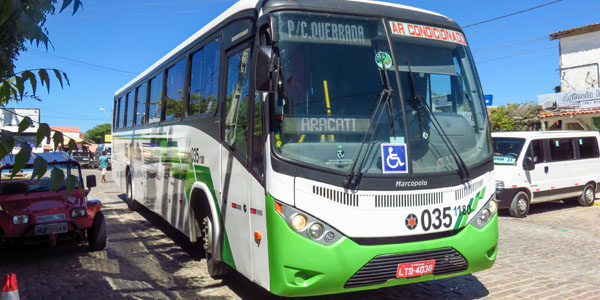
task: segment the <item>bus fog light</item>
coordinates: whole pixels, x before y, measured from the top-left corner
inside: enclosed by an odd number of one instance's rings
[[[14,225],[23,224],[27,224],[28,222],[28,215],[16,215],[15,217],[14,215],[12,220]]]
[[[308,233],[310,237],[314,239],[318,239],[322,236],[323,232],[323,227],[321,224],[317,223],[313,223],[309,228],[309,229]]]
[[[293,216],[291,221],[291,225],[294,230],[299,231],[300,231],[305,228],[305,227],[307,223],[307,219],[304,215],[298,214],[294,216]]]
[[[324,239],[327,243],[331,243],[334,239],[335,238],[335,234],[333,232],[329,231],[325,234]]]
[[[489,221],[490,216],[491,214],[489,210],[487,209],[483,209],[480,216],[481,221],[485,223],[485,222]]]

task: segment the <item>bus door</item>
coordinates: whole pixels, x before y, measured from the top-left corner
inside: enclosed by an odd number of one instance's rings
[[[246,44],[229,51],[226,56],[226,80],[224,102],[222,106],[222,155],[221,166],[222,202],[221,211],[225,228],[233,256],[236,269],[248,278],[252,278],[252,259],[250,245],[250,228],[249,223],[250,208],[249,204],[250,187],[248,167],[249,163],[249,109],[250,105],[249,86],[250,45]]]

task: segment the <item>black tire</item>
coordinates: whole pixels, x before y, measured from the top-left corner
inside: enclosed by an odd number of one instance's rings
[[[214,243],[215,238],[213,233],[214,231],[214,227],[212,217],[208,216],[204,216],[199,224],[202,230],[202,238],[201,245],[203,246],[207,265],[208,272],[211,277],[216,279],[225,277],[230,271],[230,270],[227,264],[223,262],[218,260],[214,257],[212,253],[213,249],[212,243]]]
[[[513,198],[510,205],[509,210],[509,214],[514,217],[521,218],[525,218],[529,210],[530,205],[530,201],[529,196],[525,191],[519,191]]]
[[[89,251],[98,251],[103,250],[106,246],[107,240],[105,219],[102,212],[98,211],[94,218],[92,227],[87,229],[87,235],[89,247]]]
[[[593,184],[588,183],[585,187],[580,197],[578,197],[578,201],[579,205],[587,207],[592,206],[593,206],[595,199],[595,188]]]
[[[129,211],[135,211],[137,208],[136,202],[133,197],[132,188],[131,176],[129,172],[127,172],[126,181],[126,203]]]

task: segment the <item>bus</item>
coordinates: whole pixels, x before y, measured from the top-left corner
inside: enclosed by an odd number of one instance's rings
[[[112,173],[116,183],[125,191],[130,209],[140,204],[158,214],[183,233],[205,253],[208,272],[215,278],[236,271],[275,295],[302,296],[350,292],[439,279],[467,274],[492,267],[497,255],[498,228],[490,128],[479,78],[463,31],[452,19],[432,12],[396,4],[363,0],[303,0],[240,0],[115,93],[114,102]]]

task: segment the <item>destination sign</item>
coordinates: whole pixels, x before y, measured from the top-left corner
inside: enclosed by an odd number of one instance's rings
[[[289,133],[295,132],[306,133],[359,133],[367,131],[370,122],[368,118],[346,118],[324,117],[307,117],[303,118],[285,117],[282,124],[283,131]]]
[[[368,38],[367,29],[364,23],[351,19],[328,18],[322,17],[316,18],[312,18],[308,16],[304,16],[286,15],[287,19],[280,22],[280,39],[286,41],[306,41],[310,42],[363,45],[370,45],[370,41]]]
[[[395,35],[409,36],[413,37],[437,40],[456,43],[464,45],[467,45],[466,40],[463,34],[457,31],[441,28],[423,25],[414,24],[402,22],[390,21],[390,26],[392,34]]]

